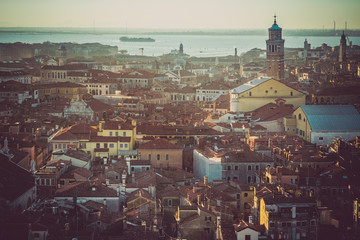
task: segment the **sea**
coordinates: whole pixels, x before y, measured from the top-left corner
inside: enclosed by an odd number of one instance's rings
[[[126,50],[128,54],[135,55],[158,56],[169,53],[175,49],[179,49],[180,43],[184,45],[184,53],[197,57],[210,57],[234,55],[236,47],[239,55],[254,48],[265,49],[267,36],[255,35],[241,36],[243,35],[196,35],[178,34],[174,35],[164,34],[145,35],[107,34],[75,33],[43,33],[21,32],[0,32],[0,43],[10,43],[21,42],[30,44],[47,42],[60,43],[68,42],[77,43],[99,43],[113,46],[117,46],[119,50]],[[311,36],[307,37],[299,36],[285,36],[285,48],[303,48],[305,37],[313,48],[319,47],[324,43],[330,46],[338,46],[340,41],[340,36]],[[152,38],[156,40],[155,42],[120,42],[119,38],[122,36]],[[360,37],[352,37],[349,39],[353,45],[360,45]]]

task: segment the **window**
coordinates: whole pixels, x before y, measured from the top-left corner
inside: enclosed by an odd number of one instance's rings
[[[126,132],[123,132],[123,136],[125,137],[126,136]]]
[[[128,144],[124,144],[124,147],[127,148],[128,148]]]
[[[248,170],[251,170],[251,165],[248,165]]]
[[[172,199],[168,199],[168,206],[172,206]]]
[[[115,136],[118,136],[118,132],[115,132]]]
[[[96,148],[100,148],[100,143],[96,143]]]
[[[319,137],[319,140],[323,140],[323,137]]]
[[[54,144],[54,149],[57,149],[57,144]]]
[[[275,95],[277,92],[277,90],[275,90]]]
[[[248,197],[248,193],[244,193],[244,197]]]
[[[252,94],[253,93],[249,92],[249,96],[252,96]]]
[[[257,164],[255,168],[256,170],[257,172],[259,170],[259,166]]]
[[[108,144],[106,143],[104,143],[104,148],[108,148]]]
[[[160,160],[160,154],[157,154],[157,160]]]
[[[287,227],[291,227],[291,222],[287,222]]]
[[[293,92],[290,92],[290,96],[293,96]]]
[[[110,130],[110,136],[113,136],[113,134]]]
[[[251,183],[251,176],[248,176],[248,183]]]
[[[251,240],[251,235],[245,235],[245,240]]]
[[[109,144],[110,148],[114,148],[114,144],[110,143],[112,144]]]
[[[296,222],[296,226],[299,227],[301,226],[301,222],[297,221],[299,222]]]
[[[307,225],[306,221],[303,221],[302,224],[302,226],[306,226]]]
[[[302,118],[300,113],[299,112],[298,119],[301,120],[301,118]]]
[[[282,227],[286,227],[286,222],[282,222]]]
[[[236,199],[240,199],[240,194],[237,194],[236,197]]]
[[[131,172],[134,172],[134,167],[131,167]]]
[[[311,220],[311,226],[315,226],[315,220]]]
[[[120,148],[123,148],[123,144],[120,144]]]
[[[238,166],[235,166],[235,170],[238,170]]]
[[[66,144],[63,144],[63,149],[66,149]]]
[[[170,160],[169,157],[168,153],[167,155],[166,153],[166,160]]]
[[[268,90],[266,90],[265,92],[267,95],[268,91]]]
[[[274,222],[270,222],[270,227],[275,227],[275,226]]]
[[[152,159],[152,155],[150,154],[148,154],[148,160],[151,160]]]
[[[231,166],[227,166],[227,170],[230,171],[231,170]]]
[[[211,216],[205,216],[205,221],[210,222],[211,220]]]
[[[49,186],[50,184],[50,179],[46,179],[46,185]]]

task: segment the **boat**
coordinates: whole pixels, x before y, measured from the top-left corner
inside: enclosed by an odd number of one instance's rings
[[[155,42],[155,39],[149,38],[151,37],[147,38],[134,38],[124,37],[120,37],[120,39],[118,39],[122,42]]]

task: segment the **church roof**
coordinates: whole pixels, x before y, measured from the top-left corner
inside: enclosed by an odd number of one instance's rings
[[[270,79],[271,78],[265,77],[260,77],[249,81],[233,89],[232,92],[233,94],[237,94],[242,93]]]
[[[269,27],[269,30],[281,30],[281,29],[275,22],[270,29]]]

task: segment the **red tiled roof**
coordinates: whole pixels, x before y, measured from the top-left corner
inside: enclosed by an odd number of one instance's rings
[[[182,148],[173,144],[166,140],[161,138],[158,138],[154,140],[146,143],[138,147],[140,148],[137,149],[182,149]]]
[[[102,101],[96,99],[92,99],[88,101],[86,101],[86,104],[95,112],[103,112],[109,110],[111,110],[113,107],[107,104],[102,102]]]
[[[71,198],[75,196],[80,197],[118,197],[118,196],[116,191],[96,182],[84,181],[86,182],[75,182],[57,190],[55,194],[55,197],[69,197]]]
[[[252,118],[252,120],[258,120],[262,122],[265,121],[271,121],[279,119],[292,114],[293,113],[293,109],[292,105],[288,105],[278,106],[277,104],[273,103],[269,103],[251,112]]]

